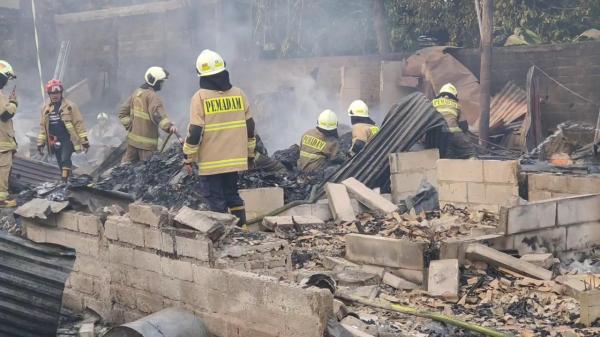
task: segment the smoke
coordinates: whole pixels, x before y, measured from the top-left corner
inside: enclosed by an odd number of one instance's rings
[[[149,66],[164,66],[171,74],[159,95],[163,98],[167,112],[184,136],[189,118],[189,105],[191,97],[198,88],[198,79],[195,69],[197,55],[205,48],[213,49],[224,57],[231,76],[232,84],[243,89],[249,97],[252,113],[256,121],[257,130],[271,153],[297,143],[304,132],[315,126],[319,112],[328,108],[337,112],[340,123],[350,124],[345,112],[346,107],[340,105],[341,65],[329,65],[325,59],[259,60],[264,47],[255,44],[254,1],[222,1],[222,8],[212,2],[192,1],[60,1],[38,0],[40,4],[39,23],[44,28],[40,32],[45,81],[51,79],[61,40],[71,40],[72,49],[64,80],[67,87],[85,79],[89,81],[90,97],[81,107],[88,129],[93,128],[98,112],[106,112],[115,120],[121,103],[143,82],[143,74]],[[32,28],[16,35],[27,57],[20,59],[17,53],[14,57],[23,75],[19,80],[20,112],[15,122],[18,137],[24,144],[29,140],[22,135],[27,131],[36,133],[41,102],[33,42]],[[78,11],[114,7],[119,6],[144,4],[145,13],[158,9],[152,14],[104,17],[100,20],[89,20],[89,16],[72,14]],[[356,28],[353,19],[346,22],[338,17],[334,33],[349,32]],[[365,41],[352,41],[350,34],[345,34],[344,40],[330,41],[336,45],[357,46],[356,50],[364,49]],[[23,27],[29,27],[30,9],[22,7]],[[278,22],[282,27],[271,27],[272,31],[289,29],[284,22]],[[71,16],[55,18],[56,13]]]

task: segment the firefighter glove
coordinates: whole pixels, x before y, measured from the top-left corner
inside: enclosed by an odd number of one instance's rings
[[[40,155],[43,155],[44,153],[44,149],[45,145],[43,144],[39,144],[38,146],[37,144],[37,148]]]

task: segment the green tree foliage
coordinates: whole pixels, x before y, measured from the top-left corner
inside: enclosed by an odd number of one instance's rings
[[[370,54],[378,52],[373,25],[372,0],[254,0],[255,41],[265,55],[277,57]],[[392,48],[396,52],[417,50],[425,45],[417,40],[421,35],[438,37],[452,45],[475,48],[479,43],[479,33],[473,0],[385,0],[386,22]],[[600,0],[495,0],[495,45],[503,45],[507,37],[514,33],[516,29],[527,30],[539,35],[543,43],[550,43],[570,41],[585,30],[592,28],[600,29]]]

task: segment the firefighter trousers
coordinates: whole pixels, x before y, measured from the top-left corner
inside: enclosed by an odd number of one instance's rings
[[[140,149],[135,147],[129,144],[128,143],[126,150],[126,151],[122,159],[122,163],[131,163],[141,161],[148,161],[152,156],[154,152],[155,151]]]
[[[205,200],[211,210],[217,212],[226,213],[228,208],[233,208],[243,206],[244,203],[239,194],[238,189],[238,175],[237,171],[232,173],[228,173],[200,176],[201,195]]]
[[[8,151],[0,153],[0,200],[7,200],[9,197],[9,178],[13,160],[13,151]]]
[[[450,133],[447,138],[446,154],[445,158],[456,159],[465,159],[476,158],[477,154],[474,146],[463,132],[457,132],[455,133]]]
[[[68,169],[68,170],[72,169],[73,164],[72,163],[72,155],[75,150],[73,145],[71,141],[66,141],[61,143],[60,147],[54,149],[54,153],[58,164],[60,169]]]

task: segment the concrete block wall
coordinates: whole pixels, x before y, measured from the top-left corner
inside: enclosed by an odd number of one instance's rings
[[[590,248],[600,244],[600,194],[553,199],[517,206],[502,208],[500,215],[500,225],[506,233],[502,248],[509,249],[517,249],[522,254],[537,252],[556,252],[573,251]]]
[[[527,175],[528,179],[528,201],[537,201],[546,200],[554,198],[565,197],[589,194],[600,194],[600,174],[580,175],[561,175],[549,173],[531,173]]]
[[[439,151],[435,149],[416,152],[393,153],[389,155],[390,169],[391,177],[392,201],[396,203],[415,193],[424,179],[437,188],[438,187],[437,178],[437,162],[439,159]]]
[[[478,210],[485,209],[489,211],[498,212],[501,206],[507,206],[515,204],[519,197],[518,173],[519,169],[518,161],[474,160],[439,159],[437,163],[437,171],[438,191],[441,208],[448,203],[458,207],[467,207]]]
[[[236,269],[286,272],[290,269],[290,249],[283,241],[266,239],[261,244],[251,247],[242,245],[224,244],[216,248],[212,241],[194,231],[171,226],[166,209],[158,206],[131,204],[129,216],[108,216],[104,224],[95,216],[71,211],[61,212],[50,226],[26,219],[23,222],[27,237],[33,241],[51,243],[74,248],[77,256],[74,269],[67,283],[63,299],[64,306],[77,312],[89,307],[109,322],[118,324],[134,320],[167,307],[178,306],[192,311],[201,317],[215,336],[322,336],[327,319],[332,309],[332,295],[326,290],[305,289],[280,282],[278,278],[232,269],[218,269],[232,267]]]

